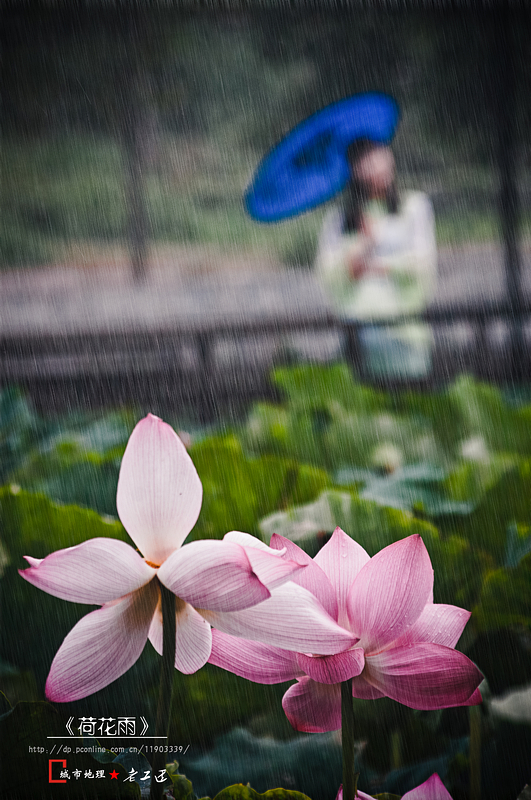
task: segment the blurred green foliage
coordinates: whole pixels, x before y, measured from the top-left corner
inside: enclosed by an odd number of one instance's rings
[[[240,443],[234,434],[209,438],[190,448],[190,453],[203,484],[203,506],[198,522],[193,531],[192,538],[221,538],[229,529],[257,533],[257,520],[274,509],[285,507],[314,498],[331,482],[325,471],[295,461],[267,454],[258,458],[250,458],[245,455]]]
[[[67,244],[74,241],[80,249],[87,242],[123,244],[127,233],[127,210],[120,151],[115,141],[103,135],[91,136],[80,133],[55,136],[51,139],[23,142],[5,139],[2,149],[3,177],[0,199],[3,221],[0,237],[0,266],[18,266],[49,262],[63,255]],[[307,267],[313,265],[323,211],[319,210],[276,226],[258,226],[243,212],[242,199],[252,165],[258,163],[261,154],[232,151],[229,169],[225,152],[205,140],[201,146],[184,138],[166,135],[159,145],[158,163],[151,167],[146,177],[146,199],[151,239],[156,242],[215,245],[221,252],[239,249],[257,254],[263,252],[289,267]],[[498,222],[495,210],[475,211],[465,208],[459,216],[447,211],[437,214],[437,236],[442,245],[474,241],[492,241],[498,237]],[[521,232],[531,234],[531,217],[524,213]],[[190,160],[195,165],[191,174],[186,174],[180,166]],[[404,179],[408,187],[419,181],[412,177]]]
[[[274,531],[294,539],[313,554],[338,524],[371,553],[430,521],[432,527],[421,531],[435,566],[435,600],[477,609],[471,625],[487,630],[514,623],[531,629],[530,596],[523,575],[529,548],[527,529],[531,519],[531,406],[511,403],[499,389],[463,375],[441,392],[420,394],[406,393],[389,396],[355,383],[345,365],[329,367],[305,366],[275,370],[273,380],[287,397],[281,405],[257,404],[251,412],[241,437],[252,453],[279,453],[326,466],[343,490],[328,490],[313,502],[274,513],[261,521],[261,532],[267,537]]]
[[[127,210],[120,150],[112,138],[77,133],[37,142],[4,141],[2,150],[3,178],[0,200],[4,222],[0,236],[0,267],[46,262],[62,256],[68,242],[77,242],[80,249],[86,241],[123,245],[127,232]],[[317,236],[323,213],[289,221],[274,231],[257,225],[244,213],[241,200],[248,178],[248,162],[258,160],[258,154],[250,156],[233,152],[229,170],[224,152],[218,152],[206,141],[202,146],[183,138],[166,136],[159,145],[158,165],[153,164],[146,178],[146,200],[151,239],[158,242],[214,245],[222,251],[238,248],[254,252],[265,251],[267,255],[289,266],[307,266],[313,263]],[[188,158],[195,166],[192,176],[181,173]],[[203,170],[209,170],[209,179],[205,182]]]
[[[120,522],[109,517],[103,518],[94,511],[76,506],[63,506],[50,501],[45,495],[28,493],[13,484],[0,489],[0,517],[2,521],[2,539],[11,560],[23,554],[41,558],[57,549],[69,547],[95,537],[113,538],[127,541],[128,537]]]
[[[270,790],[262,794],[258,793],[249,786],[239,784],[227,788],[223,790],[216,795],[216,800],[309,800],[308,796],[296,791],[288,790],[279,788]]]

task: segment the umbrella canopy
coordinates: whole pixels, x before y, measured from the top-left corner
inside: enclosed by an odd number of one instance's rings
[[[326,201],[343,189],[349,179],[348,147],[355,139],[363,137],[385,144],[392,140],[400,115],[399,106],[393,98],[383,93],[370,92],[355,95],[325,107],[299,124],[263,158],[244,197],[247,212],[255,219],[262,222],[275,222],[301,213]]]

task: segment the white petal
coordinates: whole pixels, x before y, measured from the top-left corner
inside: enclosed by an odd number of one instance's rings
[[[273,591],[271,597],[258,605],[240,611],[230,612],[215,612],[202,609],[197,609],[213,627],[229,634],[271,645],[295,652],[311,652],[325,655],[337,653],[347,649],[356,643],[357,639],[341,627],[328,615],[314,595],[302,587],[290,582]]]
[[[238,544],[226,541],[202,540],[189,543],[171,555],[162,566],[158,573],[159,580],[176,595],[195,607],[207,608],[216,611],[234,611],[252,606],[268,598],[271,594],[254,573],[245,549]],[[278,559],[280,570],[283,565],[282,559]]]
[[[186,674],[192,674],[204,666],[210,656],[212,644],[212,634],[210,626],[205,619],[198,614],[188,603],[176,598],[176,641],[175,668]],[[163,651],[163,631],[161,605],[160,600],[149,631],[149,638],[156,651],[161,655]]]
[[[302,561],[298,563],[297,559],[282,558],[286,552],[286,548],[276,549],[269,547],[263,542],[250,534],[238,531],[231,531],[224,536],[224,540],[237,543],[244,547],[253,569],[255,573],[263,584],[270,590],[279,586],[291,579],[295,580],[295,574],[299,577],[306,569]]]
[[[261,550],[265,552],[268,552],[272,555],[283,555],[279,550],[272,548],[256,537],[251,535],[251,534],[239,531],[229,531],[223,538],[222,540],[234,542],[246,547],[250,547]]]
[[[63,702],[81,699],[102,689],[122,675],[138,660],[147,641],[149,628],[157,605],[159,591],[155,580],[146,586],[120,600],[109,603],[83,617],[66,637],[53,661],[46,685],[46,696],[50,701]]]
[[[156,570],[149,566],[133,548],[122,541],[104,538],[94,538],[76,546],[57,551],[42,559],[25,557],[32,567],[18,572],[26,580],[47,593],[65,600],[74,602],[101,605],[120,598],[140,588],[151,581],[156,574]]]
[[[131,435],[122,460],[117,491],[117,507],[120,518],[128,533],[146,558],[156,565],[160,565],[174,551],[180,547],[193,527],[199,515],[202,499],[202,486],[194,465],[183,444],[171,427],[158,418],[150,414],[138,423]]]

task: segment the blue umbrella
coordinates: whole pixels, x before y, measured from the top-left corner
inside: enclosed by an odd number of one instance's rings
[[[400,115],[398,104],[392,97],[382,93],[369,92],[353,96],[327,106],[299,124],[263,158],[244,197],[246,209],[253,218],[262,222],[275,222],[304,212],[326,201],[343,189],[349,179],[348,146],[356,139],[363,137],[386,145],[393,138]]]

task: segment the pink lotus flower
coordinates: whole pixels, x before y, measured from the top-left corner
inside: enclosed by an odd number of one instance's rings
[[[299,731],[322,732],[341,729],[341,682],[353,678],[353,697],[372,699],[387,696],[411,708],[427,710],[480,703],[481,696],[477,688],[482,679],[481,673],[467,657],[454,648],[471,613],[457,607],[433,603],[433,572],[429,556],[420,536],[414,535],[386,547],[372,558],[338,527],[332,537],[313,560],[294,543],[274,533],[270,547],[284,551],[284,557],[306,565],[306,569],[291,576],[291,580],[312,592],[332,619],[356,638],[350,649],[329,655],[309,645],[296,654],[273,647],[235,639],[222,631],[214,631],[210,662],[255,682],[270,684],[297,679],[284,695],[283,708],[292,726]]]
[[[401,800],[452,800],[451,796],[446,789],[437,773],[434,773],[427,781],[403,795]],[[372,796],[358,790],[357,797],[363,800],[373,800]],[[341,785],[336,800],[343,800],[343,788]]]
[[[317,647],[322,640],[326,653],[351,646],[354,638],[331,620],[311,594],[296,584],[282,585],[296,572],[304,571],[299,563],[283,557],[285,551],[272,550],[257,540],[253,548],[229,541],[197,541],[181,547],[198,518],[202,500],[202,486],[190,456],[171,427],[151,414],[135,427],[123,457],[118,483],[117,508],[123,525],[144,556],[122,541],[97,538],[39,559],[26,556],[31,568],[19,571],[23,578],[57,598],[102,606],[86,616],[69,633],[54,658],[46,685],[46,695],[51,701],[63,702],[83,698],[105,687],[126,672],[140,656],[148,638],[158,652],[162,653],[162,623],[160,583],[176,594],[176,668],[189,675],[205,665],[211,652],[212,634],[207,615],[213,615],[220,627],[243,609],[269,601],[269,614],[256,625],[240,623],[245,636],[297,651],[306,637]],[[290,621],[281,611],[290,608]],[[281,595],[270,603],[277,591]]]

